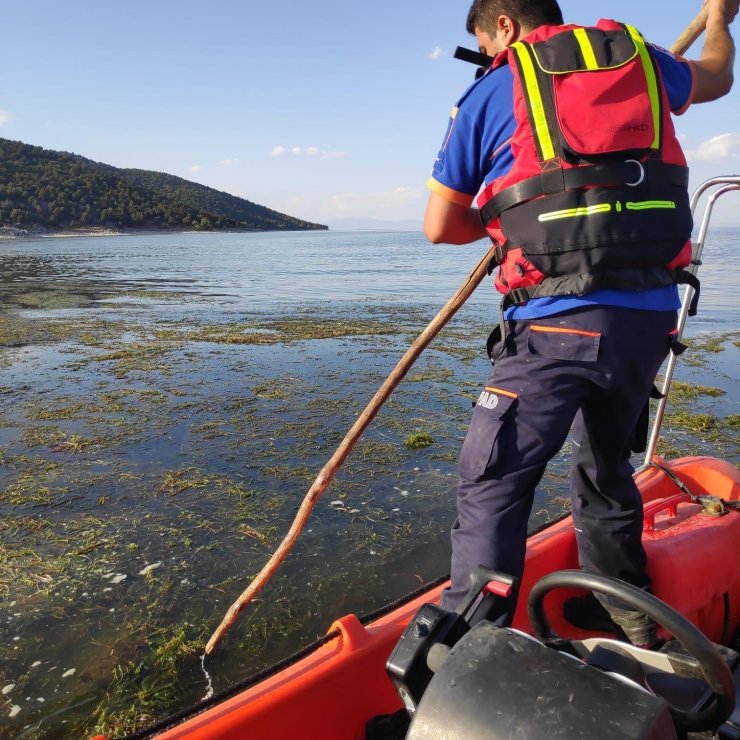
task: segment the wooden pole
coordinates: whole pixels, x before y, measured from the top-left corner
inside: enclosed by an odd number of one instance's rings
[[[677,55],[683,55],[693,43],[694,43],[704,30],[708,19],[708,8],[705,4],[697,16],[670,48],[671,52]]]
[[[409,348],[352,426],[335,452],[319,473],[307,493],[286,536],[262,570],[228,610],[221,623],[206,645],[205,652],[209,654],[234,622],[240,612],[268,582],[292,547],[306,523],[318,499],[330,484],[339,468],[374,417],[422,352],[467,300],[486,275],[494,253],[493,246],[481,260],[458,290]]]
[[[377,414],[379,410],[423,351],[463,305],[488,273],[495,250],[492,246],[466,279],[463,284],[409,348],[352,426],[332,456],[319,473],[307,493],[286,536],[260,572],[227,611],[220,624],[207,643],[205,650],[206,655],[210,654],[236,620],[239,614],[268,582],[290,551],[305,525],[315,505],[365,430]],[[701,12],[670,49],[677,54],[683,54],[702,32],[706,23],[707,9],[703,8]]]

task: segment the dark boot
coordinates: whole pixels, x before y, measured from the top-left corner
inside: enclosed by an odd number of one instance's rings
[[[656,623],[649,617],[643,613],[638,611],[618,609],[610,606],[608,611],[612,619],[621,630],[629,642],[634,646],[649,649],[656,647],[659,642],[657,635]]]
[[[592,592],[583,597],[575,597],[565,601],[563,607],[563,613],[566,620],[575,626],[588,631],[611,632],[619,639],[629,642],[637,647],[654,648],[658,643],[655,621],[640,612],[612,607],[606,607],[595,597]]]
[[[619,629],[605,608],[591,592],[585,596],[570,598],[564,602],[563,613],[566,620],[578,628],[589,631],[618,633]]]

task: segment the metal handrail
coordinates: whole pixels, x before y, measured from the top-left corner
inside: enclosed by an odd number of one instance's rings
[[[697,238],[693,245],[692,262],[686,269],[695,275],[699,266],[710,219],[715,203],[719,197],[730,191],[740,190],[740,176],[734,175],[711,178],[700,185],[694,192],[691,199],[691,211],[693,215],[702,196],[706,191],[717,186],[723,186],[711,194],[708,199]],[[664,381],[661,391],[663,397],[659,401],[651,434],[648,444],[642,469],[649,467],[652,462],[659,437],[672,379],[677,360],[677,354],[670,353]],[[677,325],[677,340],[682,338],[691,302],[695,292],[693,286],[687,285],[683,297]]]

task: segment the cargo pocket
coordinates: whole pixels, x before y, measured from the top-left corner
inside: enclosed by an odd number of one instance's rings
[[[491,472],[499,461],[504,447],[503,432],[507,421],[517,402],[517,394],[498,388],[486,387],[481,393],[475,405],[469,429],[461,450],[459,464],[459,475],[467,481],[480,481],[486,474]]]
[[[597,360],[601,336],[600,333],[558,326],[531,324],[529,328],[528,343],[529,352],[550,359],[570,361],[593,362]]]

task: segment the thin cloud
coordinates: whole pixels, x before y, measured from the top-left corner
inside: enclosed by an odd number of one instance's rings
[[[345,193],[333,196],[323,204],[322,212],[332,215],[353,215],[358,212],[368,213],[384,213],[398,209],[402,209],[415,204],[422,203],[426,197],[427,191],[425,187],[411,187],[404,186],[385,191],[380,191],[368,193]]]
[[[202,171],[203,168],[202,165],[196,164],[192,165],[189,169],[190,171],[196,173]]]
[[[344,151],[324,150],[314,146],[305,147],[293,146],[289,148],[280,144],[272,149],[270,156],[279,157],[283,156],[304,157],[314,157],[322,159],[336,159],[346,157],[349,153]]]
[[[233,166],[237,164],[241,161],[237,158],[233,158],[231,159],[227,159],[221,160],[220,164],[221,164],[227,167]]]
[[[740,154],[740,133],[727,133],[712,138],[699,144],[697,148],[686,152],[687,159],[690,161],[715,161],[725,159]]]
[[[13,117],[11,113],[6,111],[0,110],[0,126],[4,125],[10,122]]]
[[[333,159],[340,159],[346,157],[349,153],[345,151],[339,151],[325,150],[318,153],[320,158],[332,160]]]
[[[441,47],[437,46],[427,55],[429,59],[435,61],[441,58],[442,52]]]

